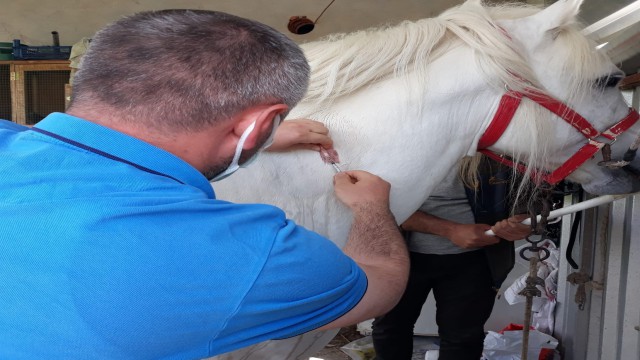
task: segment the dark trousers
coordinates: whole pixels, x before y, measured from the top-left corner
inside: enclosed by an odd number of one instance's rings
[[[384,316],[374,319],[372,336],[377,360],[410,360],[413,352],[413,330],[423,305],[430,291],[433,290],[436,306],[436,319],[440,340],[439,360],[477,360],[481,357],[485,335],[484,324],[490,315],[494,304],[496,292],[492,285],[492,279],[484,251],[479,250],[459,254],[441,255],[410,253],[411,267],[407,289],[397,306]]]

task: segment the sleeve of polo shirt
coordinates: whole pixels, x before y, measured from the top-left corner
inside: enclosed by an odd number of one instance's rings
[[[331,241],[292,222],[287,219],[285,226],[277,232],[271,251],[263,268],[250,291],[241,305],[242,309],[235,315],[235,320],[246,326],[248,321],[262,328],[263,334],[270,339],[287,338],[315,329],[338,318],[350,310],[362,299],[367,287],[366,275],[352,259],[347,256]]]

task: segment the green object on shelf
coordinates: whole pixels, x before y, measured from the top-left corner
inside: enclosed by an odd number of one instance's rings
[[[0,42],[0,60],[13,60],[13,43],[11,42]]]

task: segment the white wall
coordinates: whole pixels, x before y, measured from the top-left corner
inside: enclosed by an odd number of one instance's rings
[[[286,28],[289,18],[296,15],[304,15],[314,21],[331,0],[55,0],[0,0],[0,41],[10,41],[16,38],[29,45],[51,45],[51,31],[59,31],[61,45],[72,45],[83,37],[90,37],[102,26],[124,15],[144,10],[179,8],[205,9],[222,11],[257,20],[288,34],[294,39],[301,42],[311,40],[330,33],[346,32],[387,23],[394,23],[405,19],[412,20],[435,16],[445,9],[462,2],[461,0],[336,0],[322,17],[312,32],[306,35],[294,35],[289,33]]]
[[[61,45],[72,45],[83,37],[91,37],[99,28],[121,16],[144,10],[183,8],[218,10],[261,21],[289,35],[298,42],[310,41],[331,33],[352,31],[378,25],[435,16],[446,9],[463,2],[463,0],[336,0],[322,17],[313,31],[306,35],[294,35],[289,33],[286,28],[289,18],[296,15],[304,15],[314,21],[331,0],[54,0],[0,0],[0,42],[10,41],[16,38],[29,45],[51,45],[51,31],[59,31]],[[588,23],[600,19],[634,0],[585,0],[582,7],[581,17]],[[515,2],[527,2],[533,4],[550,3],[554,0],[510,0]],[[499,2],[508,0],[484,0],[488,2]]]

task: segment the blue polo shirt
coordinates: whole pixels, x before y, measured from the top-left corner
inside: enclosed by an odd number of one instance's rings
[[[279,208],[258,204],[235,204],[216,199],[210,183],[195,169],[174,155],[137,139],[90,122],[61,113],[53,113],[32,129],[0,120],[0,359],[196,359],[223,353],[264,340],[289,337],[317,328],[341,316],[357,304],[366,290],[367,280],[361,269],[329,240],[288,220]]]

